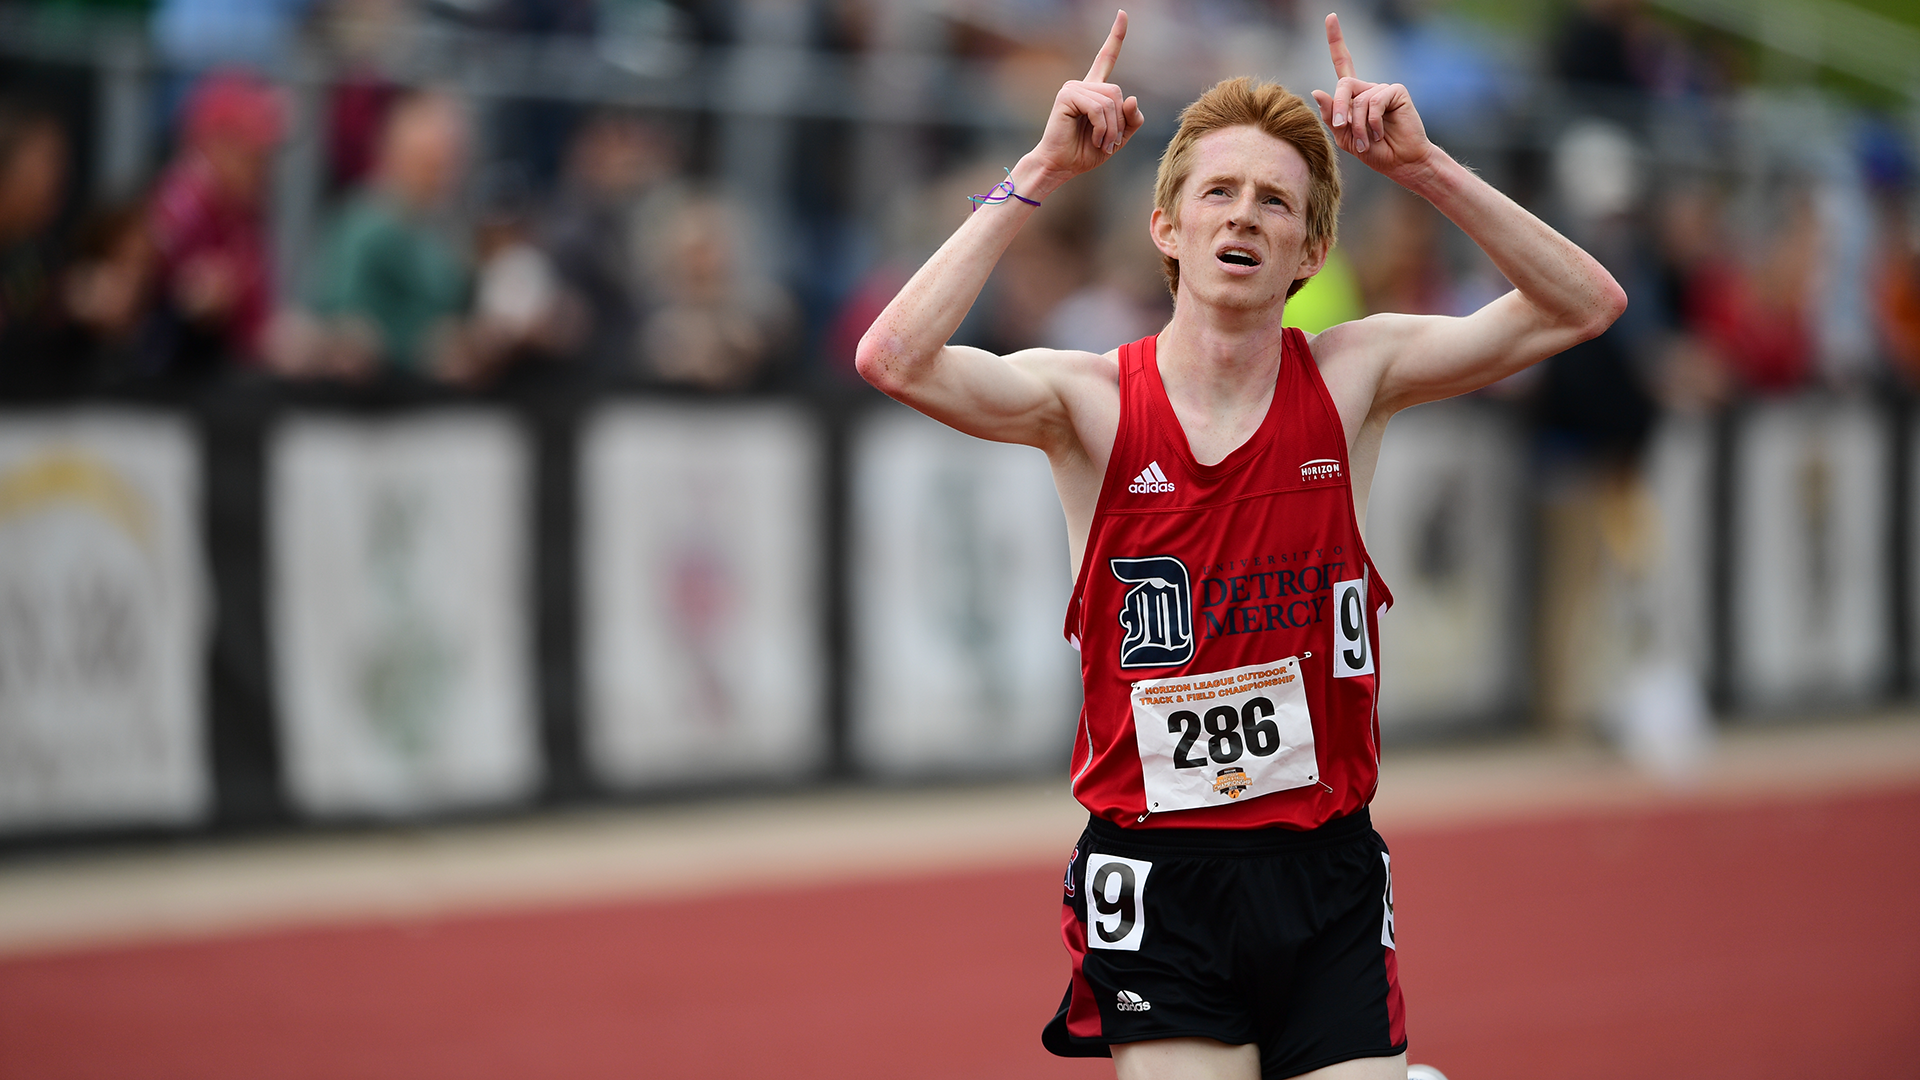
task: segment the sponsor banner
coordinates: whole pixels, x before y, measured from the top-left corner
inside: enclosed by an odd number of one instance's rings
[[[270,613],[285,775],[294,805],[311,814],[399,815],[514,800],[529,796],[539,776],[530,663],[532,610],[529,588],[528,443],[508,419],[482,413],[430,413],[399,419],[293,418],[272,433],[269,466]]]
[[[1742,418],[1736,437],[1733,618],[1734,692],[1741,705],[1760,711],[1865,702],[1885,688],[1891,674],[1889,569],[1887,559],[1890,434],[1888,418],[1869,402],[1804,399],[1758,405]]]
[[[1713,432],[1708,418],[1671,416],[1660,420],[1651,435],[1643,467],[1643,481],[1653,509],[1651,543],[1645,555],[1648,564],[1637,597],[1645,628],[1634,635],[1642,645],[1640,659],[1656,658],[1679,665],[1700,687],[1708,682],[1712,662],[1711,597],[1712,578]]]
[[[607,408],[586,426],[581,447],[581,601],[586,743],[593,769],[609,785],[626,787],[665,782],[704,782],[736,790],[743,778],[806,774],[822,765],[827,746],[823,698],[826,663],[820,507],[825,495],[820,435],[807,415],[787,406],[712,408],[635,405]]]
[[[0,417],[0,830],[135,823],[190,823],[204,817],[211,799],[203,727],[207,576],[201,559],[199,454],[191,428],[177,419],[105,410]]]
[[[852,444],[852,538],[849,571],[853,601],[852,750],[861,766],[884,775],[1002,769],[1055,771],[1067,765],[1080,697],[1077,656],[1058,633],[1071,587],[1064,523],[1045,457],[1030,448],[974,440],[909,410],[889,408],[870,415]]]
[[[1428,404],[1398,414],[1386,432],[1369,495],[1365,520],[1368,549],[1395,601],[1391,612],[1380,620],[1381,687],[1379,711],[1383,732],[1409,731],[1514,712],[1520,707],[1529,655],[1519,541],[1525,454],[1521,438],[1506,415],[1472,400]]]

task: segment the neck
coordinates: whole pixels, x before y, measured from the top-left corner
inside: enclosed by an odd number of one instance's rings
[[[1283,354],[1284,330],[1281,324],[1282,303],[1255,309],[1224,309],[1200,302],[1183,290],[1177,298],[1174,318],[1159,336],[1156,353],[1162,383],[1196,460],[1203,465],[1215,465],[1253,436],[1269,410]]]
[[[1263,401],[1273,385],[1281,361],[1284,338],[1282,322],[1284,303],[1250,309],[1224,308],[1198,300],[1183,288],[1177,298],[1173,318],[1158,337],[1156,352],[1163,382],[1170,394],[1209,411],[1247,402],[1250,396]]]

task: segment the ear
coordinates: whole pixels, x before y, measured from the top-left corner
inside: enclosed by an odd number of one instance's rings
[[[1294,275],[1294,280],[1313,276],[1322,270],[1330,254],[1331,242],[1324,239],[1304,249],[1298,270]]]
[[[1156,207],[1152,212],[1150,220],[1150,236],[1155,246],[1164,256],[1177,259],[1179,255],[1177,244],[1177,222],[1163,209]]]

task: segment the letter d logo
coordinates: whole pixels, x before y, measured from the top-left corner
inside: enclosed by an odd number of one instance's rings
[[[1167,556],[1109,559],[1111,572],[1121,582],[1131,586],[1123,598],[1118,620],[1126,633],[1120,647],[1120,668],[1173,667],[1191,661],[1195,650],[1190,579],[1185,565],[1176,557]]]

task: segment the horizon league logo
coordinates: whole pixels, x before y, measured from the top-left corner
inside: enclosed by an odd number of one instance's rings
[[[1177,557],[1154,557],[1109,559],[1110,569],[1117,579],[1132,586],[1123,598],[1118,619],[1126,633],[1120,645],[1120,668],[1172,667],[1187,663],[1194,656],[1193,597],[1188,569]]]

